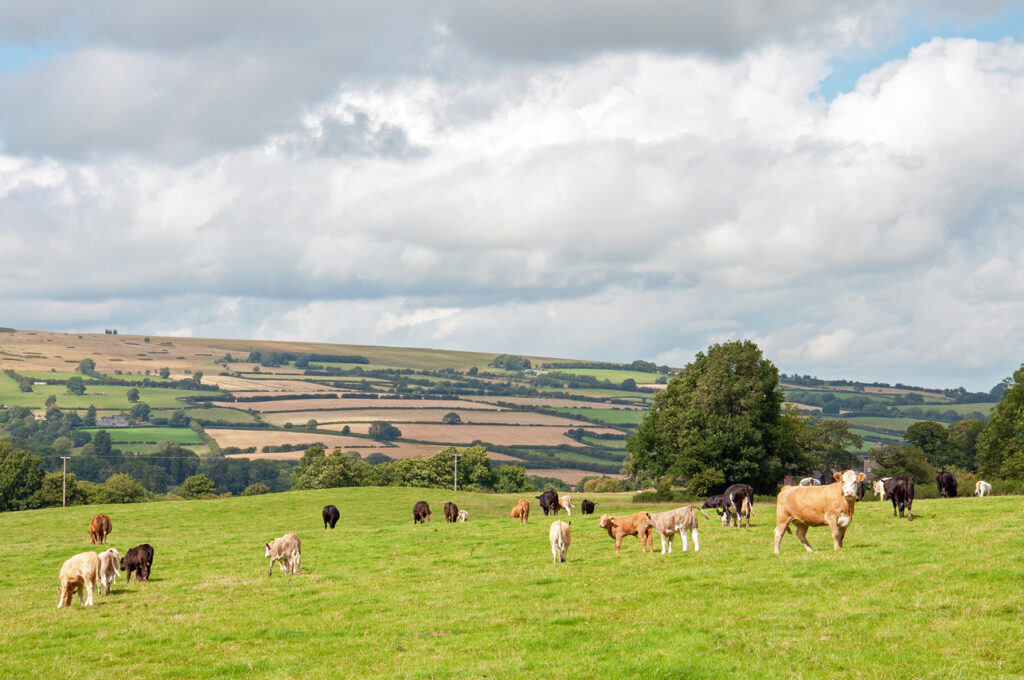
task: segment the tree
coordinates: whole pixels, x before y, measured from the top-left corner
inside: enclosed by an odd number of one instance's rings
[[[144,402],[139,402],[134,404],[130,412],[130,417],[137,422],[147,421],[149,418],[151,410],[150,406]]]
[[[179,409],[179,410],[174,411],[168,421],[168,425],[171,427],[188,427],[190,423],[190,419],[186,415],[184,411]]]
[[[988,478],[1024,479],[1024,364],[1011,377],[1005,380],[1001,400],[996,406],[978,438],[976,459],[979,472]]]
[[[532,491],[533,487],[527,482],[525,474],[525,469],[519,466],[511,465],[505,465],[498,468],[496,475],[495,491],[499,493],[514,493],[522,491]]]
[[[164,379],[165,379],[169,378],[170,374],[170,369],[167,367],[163,367],[159,369],[159,376]]]
[[[260,483],[254,483],[245,487],[241,493],[242,496],[246,496],[261,495],[270,493],[270,489],[266,484]]]
[[[620,383],[620,389],[626,391],[637,391],[637,384],[635,380],[631,378],[627,378]]]
[[[447,412],[442,418],[442,424],[461,424],[462,422],[460,417],[458,413],[454,412]]]
[[[91,427],[95,426],[96,422],[97,411],[94,405],[90,404],[88,408],[85,416],[83,419],[82,424],[87,427]]]
[[[203,371],[196,371],[192,377],[193,383],[197,386],[201,384],[201,380],[203,376]]]
[[[56,396],[52,394],[47,397],[45,402],[45,406],[48,411],[51,406],[55,406],[56,402]]]
[[[74,376],[69,378],[66,386],[69,393],[75,395],[80,396],[86,392],[86,387],[83,379],[78,376]]]
[[[185,499],[208,498],[214,496],[216,492],[215,486],[212,480],[204,474],[196,474],[185,479],[181,485],[180,490],[180,495]]]
[[[317,428],[318,424],[317,420],[313,419],[311,419],[307,421],[306,425],[307,429],[311,429],[315,430]]]
[[[400,438],[402,434],[400,430],[386,421],[378,421],[371,424],[368,430],[368,435],[372,438],[379,441],[388,441]]]
[[[827,469],[838,469],[842,470],[856,468],[861,461],[860,457],[848,449],[860,449],[863,445],[862,439],[849,431],[852,424],[845,420],[821,420],[813,426],[814,450],[818,451],[821,459],[820,465]]]
[[[14,450],[10,442],[0,439],[0,512],[33,508],[33,497],[41,486],[45,475],[40,457],[20,450]]]
[[[78,372],[82,373],[86,375],[94,375],[95,371],[95,363],[93,359],[89,358],[85,358],[80,361],[77,368]]]
[[[94,434],[92,445],[93,445],[93,455],[100,457],[107,457],[111,455],[111,439],[109,433],[105,430],[100,430]]]
[[[38,507],[57,507],[62,506],[64,499],[64,475],[60,472],[46,473],[39,489],[35,492],[33,506]],[[68,473],[66,480],[66,497],[68,506],[86,504],[89,499],[85,489],[79,486],[75,473]]]
[[[133,403],[133,404],[138,402],[140,397],[139,394],[139,389],[132,387],[127,390],[126,396],[129,402]]]
[[[807,468],[811,440],[806,435],[808,420],[795,412],[782,413],[783,396],[780,389],[777,369],[751,340],[712,345],[670,380],[666,389],[655,396],[654,403],[635,433],[627,441],[630,458],[630,472],[635,476],[646,474],[658,480],[667,474],[687,479],[710,468],[721,471],[727,483],[746,482],[762,492],[773,492],[784,476]]]
[[[949,445],[955,466],[971,471],[976,471],[976,454],[978,439],[986,424],[978,420],[968,419],[966,420],[959,420],[949,424],[948,428],[949,438]]]
[[[937,422],[927,421],[913,423],[907,428],[904,434],[904,440],[909,444],[915,445],[923,451],[926,461],[932,466],[939,468],[945,468],[953,463],[949,442],[949,435],[948,430]]]
[[[147,500],[147,491],[141,484],[128,474],[119,473],[111,475],[103,484],[98,486],[94,501],[101,503],[133,503]]]
[[[873,452],[872,457],[879,466],[877,473],[879,477],[886,477],[903,474],[910,476],[919,484],[933,482],[935,477],[935,468],[929,465],[921,448],[913,444],[901,445],[888,444]]]

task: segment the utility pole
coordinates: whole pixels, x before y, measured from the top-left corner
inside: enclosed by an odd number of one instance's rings
[[[453,455],[455,462],[454,485],[454,491],[457,491],[457,473],[458,459],[461,454],[456,451]]]
[[[67,456],[60,456],[63,460],[63,484],[62,503],[62,507],[66,507],[66,462],[69,457]]]

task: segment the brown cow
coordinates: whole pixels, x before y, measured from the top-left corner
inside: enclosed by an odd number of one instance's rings
[[[60,591],[58,609],[65,606],[70,607],[73,594],[77,591],[80,599],[80,605],[83,601],[83,591],[88,595],[84,602],[84,606],[92,606],[94,590],[99,585],[100,573],[100,558],[98,554],[90,551],[77,554],[64,562],[60,571]]]
[[[456,523],[459,511],[458,506],[453,502],[450,501],[445,503],[444,508],[444,514],[447,523]]]
[[[89,532],[91,540],[91,544],[105,544],[107,535],[112,531],[110,519],[108,515],[102,513],[93,517],[90,523]]]
[[[526,499],[520,499],[516,505],[511,509],[510,518],[519,518],[522,525],[528,523],[528,519],[530,512],[530,502]]]
[[[619,556],[621,543],[624,536],[631,535],[636,536],[642,540],[642,553],[647,551],[648,542],[650,542],[650,549],[653,553],[653,539],[651,530],[655,528],[650,512],[642,511],[632,515],[620,517],[613,517],[606,515],[602,515],[599,521],[599,526],[608,531],[609,536],[615,539],[615,554]]]
[[[828,525],[832,533],[835,551],[840,549],[847,529],[852,520],[858,492],[858,484],[865,479],[864,473],[856,473],[850,469],[840,473],[834,473],[834,479],[840,483],[814,487],[786,486],[777,495],[777,520],[774,536],[774,553],[779,555],[781,541],[791,522],[797,526],[796,535],[808,551],[813,551],[806,538],[808,527]]]

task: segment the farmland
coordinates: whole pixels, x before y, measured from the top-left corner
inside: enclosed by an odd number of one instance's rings
[[[894,520],[887,504],[860,503],[843,551],[833,552],[827,530],[813,528],[808,536],[818,552],[806,554],[792,536],[784,539],[781,558],[771,555],[772,505],[759,504],[751,530],[727,529],[701,518],[701,552],[643,555],[636,540],[628,537],[619,558],[594,517],[572,516],[572,540],[566,564],[552,564],[543,516],[523,527],[506,516],[516,497],[395,488],[349,488],[190,502],[60,508],[0,515],[0,534],[19,550],[0,554],[0,572],[19,576],[0,587],[0,642],[9,653],[0,656],[0,677],[93,678],[102,667],[146,678],[450,678],[477,677],[723,678],[1010,678],[1024,675],[1024,641],[1018,633],[1024,609],[1024,498],[918,500],[915,522]],[[113,518],[111,544],[121,550],[145,541],[155,546],[152,580],[119,584],[94,607],[56,610],[58,572],[63,559],[90,548],[85,530],[90,517],[101,510]],[[263,543],[290,530],[302,537],[302,573],[290,578],[268,573]],[[633,506],[626,495],[597,495],[597,511],[620,514],[659,506]],[[440,522],[440,506],[449,498],[471,513],[466,525]],[[423,498],[435,509],[432,524],[413,527],[410,507]],[[342,511],[338,530],[324,532],[319,509],[330,502]],[[956,541],[949,541],[949,525],[958,527]]]

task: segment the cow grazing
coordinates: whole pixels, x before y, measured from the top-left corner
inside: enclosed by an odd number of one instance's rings
[[[887,479],[884,484],[884,493],[893,502],[894,518],[897,514],[897,507],[899,512],[899,517],[904,517],[904,511],[906,511],[907,519],[913,521],[912,508],[915,492],[914,479],[906,475],[897,475]]]
[[[454,502],[449,501],[444,504],[444,515],[447,523],[453,523],[457,521],[459,510],[457,506]]]
[[[620,555],[620,548],[623,537],[630,535],[637,536],[642,542],[642,552],[646,552],[650,540],[650,549],[653,553],[653,539],[650,531],[655,527],[650,513],[642,511],[632,515],[617,517],[602,515],[599,521],[599,526],[608,531],[609,536],[615,540],[615,554]]]
[[[821,481],[813,477],[809,477],[799,480],[799,486],[821,486]]]
[[[936,480],[940,498],[955,498],[957,495],[957,483],[953,474],[943,470],[936,473]]]
[[[464,523],[468,520],[469,514],[467,510],[463,509],[458,512],[457,518],[460,523]]]
[[[549,539],[554,562],[565,562],[571,538],[570,534],[571,522],[564,522],[556,519],[551,525],[549,531]]]
[[[975,495],[979,497],[990,496],[992,493],[992,485],[985,481],[980,480],[976,482],[975,489]]]
[[[522,525],[528,523],[528,519],[530,512],[530,502],[526,499],[520,499],[516,505],[511,509],[510,518],[519,518]]]
[[[267,576],[271,576],[274,562],[279,561],[282,572],[290,575],[300,573],[301,549],[301,539],[293,533],[288,533],[270,543],[266,543],[265,557],[270,558],[270,564]]]
[[[571,509],[574,507],[570,496],[560,496],[558,499],[559,506],[567,512],[571,517]]]
[[[143,543],[130,549],[120,560],[120,569],[127,572],[127,582],[130,583],[132,572],[137,573],[137,580],[148,581],[154,556],[154,551],[151,545]]]
[[[806,538],[808,527],[828,525],[833,537],[835,550],[840,549],[847,529],[852,520],[856,502],[857,484],[865,478],[865,474],[847,470],[841,473],[834,473],[835,480],[840,483],[815,487],[785,487],[778,493],[776,526],[774,534],[774,554],[780,554],[780,543],[791,522],[796,525],[796,536],[808,551],[813,551]]]
[[[78,554],[66,560],[62,565],[59,576],[60,586],[58,608],[66,606],[70,607],[73,594],[77,591],[81,605],[83,602],[83,591],[87,596],[84,600],[84,606],[92,606],[94,590],[98,586],[100,575],[100,559],[98,554],[90,551]]]
[[[428,503],[425,501],[420,501],[415,504],[413,509],[414,523],[426,523],[430,521],[431,512]]]
[[[556,516],[560,508],[558,495],[556,491],[552,490],[548,490],[536,497],[540,501],[540,505],[546,517],[550,512]]]
[[[595,504],[585,498],[581,503],[581,513],[584,515],[593,514],[595,510]]]
[[[754,496],[752,487],[746,484],[732,484],[723,494],[723,509],[726,514],[726,520],[722,520],[724,526],[732,524],[738,528],[743,518],[747,521],[745,527],[749,528],[753,507]]]
[[[695,509],[689,507],[682,507],[677,509],[651,514],[655,529],[661,537],[662,554],[666,554],[666,543],[668,553],[672,552],[673,540],[676,534],[680,535],[683,545],[683,552],[687,551],[688,545],[686,532],[690,531],[693,540],[695,553],[699,550],[698,522]]]
[[[91,544],[105,544],[107,535],[112,532],[112,528],[109,516],[101,513],[93,517],[90,523],[89,530]]]
[[[332,505],[326,505],[322,511],[322,516],[325,530],[329,528],[334,529],[336,524],[340,517],[340,513],[336,506]]]
[[[724,508],[724,495],[718,494],[707,497],[701,507],[704,509],[714,508],[720,510]]]
[[[886,477],[879,480],[873,481],[873,491],[880,501],[888,500],[885,490],[885,482],[889,480],[889,477]]]
[[[115,583],[119,575],[119,567],[120,557],[118,552],[115,548],[111,548],[99,554],[100,567],[99,568],[99,580],[104,589],[104,595],[109,595],[111,585]]]

